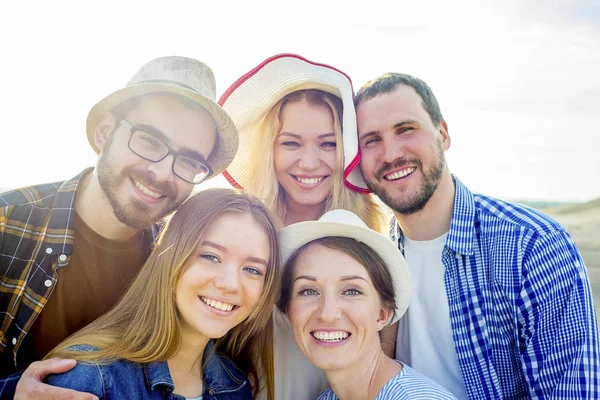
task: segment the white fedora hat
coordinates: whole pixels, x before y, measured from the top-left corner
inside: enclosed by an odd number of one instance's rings
[[[325,213],[319,220],[302,222],[287,226],[280,231],[280,241],[283,261],[284,265],[297,249],[315,240],[327,237],[346,237],[354,239],[365,244],[378,254],[387,266],[391,277],[395,295],[396,311],[387,324],[392,324],[397,321],[403,316],[407,309],[411,298],[412,288],[408,266],[400,251],[389,238],[371,229],[355,214],[346,210],[337,209]]]
[[[96,153],[100,151],[95,145],[93,135],[95,127],[108,112],[124,101],[133,97],[156,92],[168,92],[181,95],[199,104],[211,114],[217,127],[218,143],[207,160],[214,173],[209,178],[217,175],[225,169],[233,159],[237,151],[239,142],[237,129],[231,118],[216,102],[216,87],[214,75],[211,69],[203,63],[194,59],[176,56],[168,56],[155,59],[144,65],[127,84],[127,86],[109,95],[95,105],[88,114],[87,121],[87,136],[90,144]]]
[[[228,113],[239,130],[240,148],[234,160],[223,174],[234,187],[241,188],[246,187],[250,179],[248,168],[251,158],[261,156],[251,153],[260,132],[260,127],[263,117],[283,97],[298,90],[311,89],[323,90],[341,98],[343,106],[343,119],[342,124],[344,156],[344,178],[346,186],[355,191],[370,193],[357,166],[359,162],[356,116],[353,100],[354,94],[351,79],[343,72],[330,66],[310,61],[298,55],[285,53],[270,57],[241,77],[225,91],[218,102]]]

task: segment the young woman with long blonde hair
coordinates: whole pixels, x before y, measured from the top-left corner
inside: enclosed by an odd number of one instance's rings
[[[63,374],[51,376],[48,381],[52,385],[93,393],[102,399],[184,398],[189,399],[252,399],[262,389],[268,398],[273,399],[273,362],[272,333],[269,322],[280,279],[280,260],[277,230],[265,206],[252,196],[229,189],[209,189],[198,193],[187,200],[171,218],[160,235],[155,248],[123,299],[112,310],[64,341],[46,357],[75,358],[78,362],[75,368]],[[261,375],[259,386],[258,371]]]
[[[268,59],[258,67],[243,76],[226,91],[219,102],[232,118],[239,130],[240,144],[238,153],[224,174],[232,185],[245,190],[262,199],[274,209],[280,227],[307,220],[315,220],[331,209],[346,209],[358,215],[374,230],[388,232],[388,223],[378,203],[369,191],[359,174],[349,176],[345,173],[358,163],[358,155],[346,153],[344,143],[357,141],[356,122],[351,81],[344,73],[330,66],[314,63],[296,55],[282,54]]]

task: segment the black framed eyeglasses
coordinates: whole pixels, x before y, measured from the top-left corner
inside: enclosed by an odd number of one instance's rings
[[[194,184],[199,184],[212,174],[212,170],[204,160],[199,160],[182,154],[174,150],[155,135],[144,130],[135,127],[125,120],[120,120],[119,123],[130,131],[130,138],[128,143],[129,149],[137,155],[151,162],[158,162],[162,160],[170,154],[174,156],[173,161],[172,170],[175,175],[187,182]]]

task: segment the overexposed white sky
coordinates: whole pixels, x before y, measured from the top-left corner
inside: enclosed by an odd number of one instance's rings
[[[164,55],[183,55],[201,60],[213,68],[217,81],[217,98],[236,79],[268,57],[281,52],[297,53],[307,58],[334,66],[351,75],[356,90],[371,78],[390,71],[410,73],[427,81],[437,96],[450,131],[452,146],[446,155],[451,169],[472,190],[507,199],[570,201],[586,201],[600,196],[600,3],[596,0],[422,1],[418,2],[386,1],[198,1],[59,1],[1,2],[0,8],[0,188],[68,179],[95,162],[96,156],[86,141],[85,122],[89,109],[100,99],[123,86],[146,61]],[[220,176],[202,185],[228,185]]]

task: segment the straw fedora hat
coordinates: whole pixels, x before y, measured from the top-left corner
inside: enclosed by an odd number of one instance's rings
[[[209,178],[217,175],[225,169],[233,159],[237,151],[239,143],[237,128],[230,117],[216,102],[216,87],[214,75],[211,69],[203,63],[194,59],[176,56],[168,56],[155,59],[144,65],[127,84],[127,86],[109,95],[95,105],[88,114],[87,121],[87,134],[88,140],[95,152],[99,154],[99,149],[94,145],[93,133],[96,126],[109,111],[129,98],[156,92],[168,92],[181,95],[201,105],[213,118],[217,127],[218,143],[207,160],[214,173]]]
[[[264,116],[281,98],[295,91],[307,89],[320,89],[341,98],[343,106],[343,119],[342,124],[344,156],[344,178],[346,186],[355,191],[370,193],[357,166],[359,162],[356,116],[353,101],[354,94],[351,79],[343,72],[330,66],[310,61],[298,55],[285,53],[270,57],[241,77],[226,90],[219,100],[219,104],[227,111],[238,128],[240,139],[240,148],[234,160],[223,174],[234,187],[245,188],[251,178],[248,169],[251,158],[261,156],[257,154],[251,154],[260,133],[260,127]]]
[[[403,316],[409,305],[412,292],[412,286],[408,266],[400,251],[389,238],[371,229],[355,214],[346,210],[337,209],[327,212],[318,221],[306,221],[290,225],[280,230],[280,239],[283,261],[284,265],[297,249],[315,240],[327,237],[345,237],[354,239],[365,244],[378,254],[387,266],[391,277],[395,295],[396,309],[395,315],[391,316],[388,325],[395,323]]]

